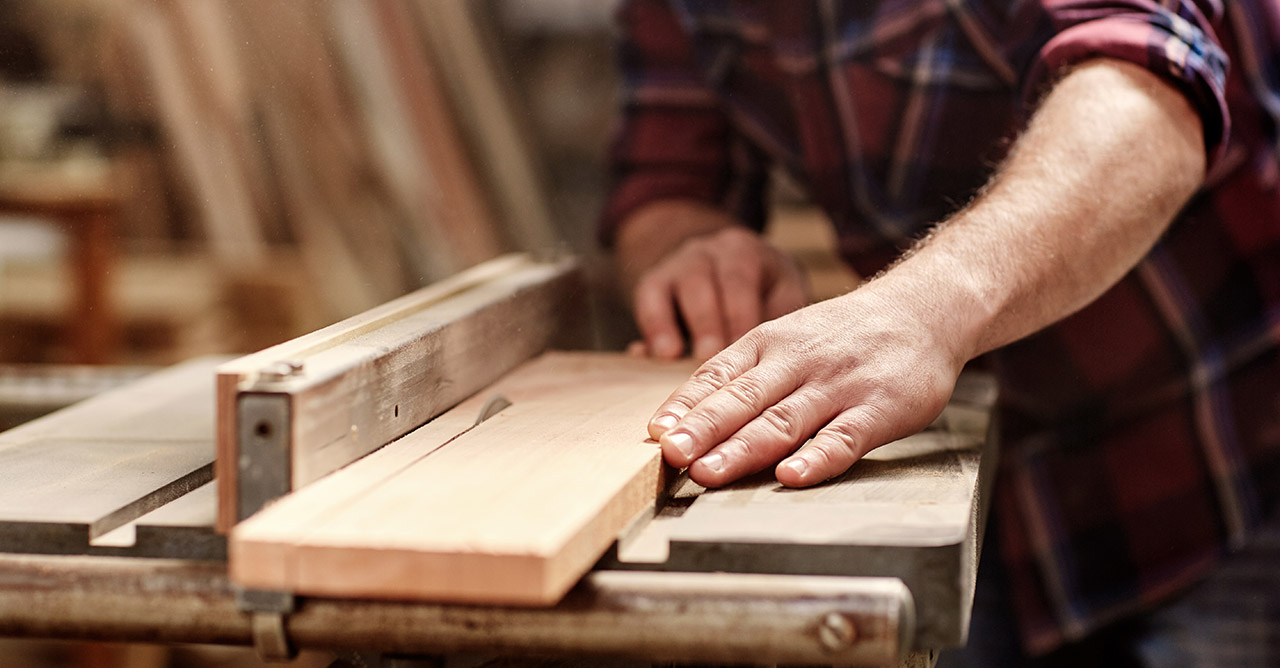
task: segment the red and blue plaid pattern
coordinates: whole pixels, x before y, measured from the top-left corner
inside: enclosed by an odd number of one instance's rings
[[[701,0],[633,0],[622,6],[623,121],[611,153],[617,182],[601,221],[605,244],[628,213],[658,198],[691,198],[726,207],[754,227],[764,223],[767,174],[774,165],[786,169],[832,217],[845,257],[863,276],[875,274],[929,227],[969,201],[989,177],[1051,79],[1073,65],[1098,56],[1124,59],[1148,68],[1182,90],[1203,118],[1210,170],[1202,189],[1140,265],[1092,305],[1043,331],[991,354],[1002,381],[1003,456],[995,506],[1002,517],[998,536],[1028,646],[1042,651],[1168,596],[1204,575],[1226,550],[1242,544],[1280,496],[1280,162],[1276,148],[1280,100],[1280,7],[1276,0],[1039,0],[887,0],[882,2]],[[1144,146],[1133,146],[1133,160],[1144,160]]]

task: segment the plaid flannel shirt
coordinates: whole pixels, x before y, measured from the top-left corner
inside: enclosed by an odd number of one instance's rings
[[[724,207],[752,227],[763,224],[768,171],[778,165],[792,174],[833,220],[844,256],[864,276],[879,271],[927,228],[975,196],[1055,76],[1073,64],[1101,56],[1127,60],[1148,68],[1182,91],[1202,118],[1210,167],[1202,188],[1147,257],[1116,286],[1076,315],[991,354],[1001,381],[1002,458],[995,499],[1000,553],[1006,564],[1024,640],[1032,651],[1043,651],[1169,596],[1205,574],[1226,550],[1243,543],[1280,494],[1280,162],[1277,158],[1277,120],[1280,116],[1280,4],[1273,0],[930,0],[873,2],[733,0],[632,0],[620,9],[623,120],[611,152],[616,183],[601,218],[601,238],[607,244],[626,215],[654,199],[691,198]],[[1144,160],[1144,146],[1133,146],[1133,160]]]

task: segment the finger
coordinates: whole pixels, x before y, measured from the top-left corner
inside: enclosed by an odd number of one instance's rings
[[[764,320],[772,320],[807,306],[810,299],[809,294],[800,279],[783,281],[776,284],[767,292],[763,302]]]
[[[706,397],[758,363],[757,349],[744,341],[734,345],[706,362],[667,398],[650,419],[648,429],[652,438],[659,439],[672,428],[695,406]]]
[[[730,438],[690,465],[689,469],[690,477],[699,484],[709,487],[716,487],[727,484],[741,477],[764,469],[786,456],[834,416],[836,408],[815,393],[807,392],[802,388],[765,410]]]
[[[799,385],[795,375],[777,365],[770,367],[757,366],[742,373],[697,402],[680,420],[659,439],[666,461],[673,466],[685,467],[714,447],[727,440],[745,425],[760,416],[765,410],[793,392]]]
[[[812,439],[793,455],[779,464],[775,473],[779,482],[790,487],[804,487],[822,482],[844,472],[855,462],[872,449],[892,440],[892,428],[887,421],[880,418],[866,405],[844,411],[814,435]]]
[[[703,263],[680,278],[675,285],[675,294],[681,315],[688,329],[690,341],[694,356],[699,359],[708,359],[725,347],[724,317],[719,293],[712,268]]]
[[[719,288],[724,310],[724,321],[728,341],[735,341],[756,326],[761,323],[762,292],[761,283],[762,276],[760,266],[753,262],[738,262],[726,261],[722,258],[716,264],[717,284]]]
[[[769,272],[765,277],[764,300],[764,320],[772,320],[808,305],[810,299],[804,276],[787,258],[778,257],[769,268]]]
[[[672,285],[669,280],[661,276],[647,278],[638,285],[634,299],[635,319],[650,352],[656,357],[664,359],[674,359],[679,357],[683,351],[682,337],[676,318]]]
[[[648,346],[644,340],[637,340],[632,342],[625,348],[625,355],[632,357],[640,357],[642,358],[650,356],[650,351]]]

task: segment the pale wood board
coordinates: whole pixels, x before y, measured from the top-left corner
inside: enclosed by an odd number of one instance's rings
[[[0,548],[17,551],[86,552],[92,541],[210,481],[213,475],[213,370],[227,358],[215,357],[193,360],[74,405],[0,435]]]
[[[612,543],[619,530],[640,511],[653,506],[661,490],[663,466],[658,446],[646,436],[644,424],[653,410],[693,369],[691,362],[665,363],[605,353],[546,353],[448,413],[383,450],[282,499],[234,529],[229,548],[231,577],[242,586],[327,596],[456,601],[545,606],[559,599]],[[466,428],[490,393],[506,396],[513,404],[476,427]]]
[[[289,488],[298,488],[390,442],[433,418],[526,360],[560,341],[578,325],[573,315],[584,298],[573,261],[538,262],[524,256],[505,256],[332,326],[235,361],[218,370],[218,429],[219,529],[224,532],[252,509],[239,507],[239,468],[256,453],[241,452],[237,429],[240,393],[256,389],[261,370],[275,362],[292,360],[305,363],[305,372],[267,389],[289,399]]]

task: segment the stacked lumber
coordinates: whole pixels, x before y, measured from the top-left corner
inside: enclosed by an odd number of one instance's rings
[[[543,250],[556,242],[535,163],[504,91],[504,73],[485,45],[479,6],[462,0],[369,1],[307,0],[265,3],[248,0],[99,0],[108,57],[98,73],[114,108],[156,129],[175,206],[229,274],[249,277],[270,268],[273,246],[296,243],[313,286],[325,297],[330,318],[345,317],[510,250]]]

